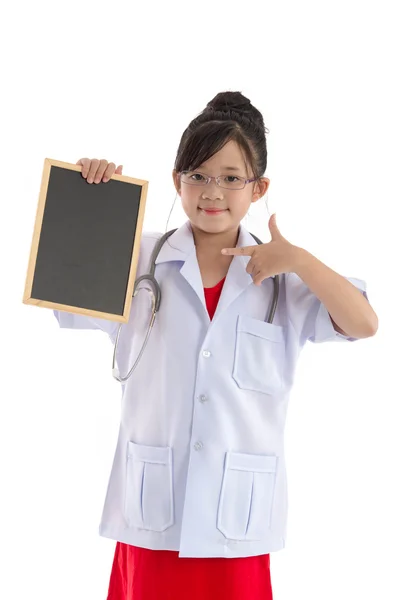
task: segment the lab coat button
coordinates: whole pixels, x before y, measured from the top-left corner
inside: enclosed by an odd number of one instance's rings
[[[203,443],[201,442],[196,442],[194,445],[195,450],[197,451],[202,449],[203,447]]]
[[[211,354],[210,351],[206,350],[204,350],[202,354],[203,354],[203,357],[208,358],[212,355]]]
[[[201,401],[199,402],[205,403],[203,402],[207,401],[207,396],[203,395],[201,395],[199,399]]]

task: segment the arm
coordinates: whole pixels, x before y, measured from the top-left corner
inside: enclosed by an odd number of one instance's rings
[[[378,317],[367,300],[359,290],[346,279],[319,260],[305,249],[298,247],[296,251],[296,258],[294,271],[325,306],[328,311],[335,330],[342,334],[357,338],[364,338],[374,336],[378,328]]]

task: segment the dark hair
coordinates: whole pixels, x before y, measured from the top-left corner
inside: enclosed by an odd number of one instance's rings
[[[264,175],[267,165],[267,158],[266,135],[270,132],[265,127],[262,115],[241,92],[219,92],[207,105],[205,109],[192,121],[182,135],[178,149],[174,167],[177,172],[196,169],[220,150],[228,141],[233,140],[241,147],[244,153],[246,167],[251,169],[252,175],[258,179]]]

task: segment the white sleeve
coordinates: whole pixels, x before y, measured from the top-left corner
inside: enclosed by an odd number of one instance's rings
[[[334,329],[329,313],[323,303],[311,291],[297,274],[291,272],[287,274],[286,281],[287,292],[286,304],[289,319],[299,338],[300,347],[308,340],[314,343],[319,343],[327,341],[348,341],[352,342],[360,339],[344,335]],[[351,277],[344,277],[351,283],[362,292],[365,298],[369,301],[366,290],[366,281]]]
[[[119,323],[105,319],[86,316],[57,310],[52,310],[59,324],[60,328],[101,330],[108,334],[114,341],[117,334]]]

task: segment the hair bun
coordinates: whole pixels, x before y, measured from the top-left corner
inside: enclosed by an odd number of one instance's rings
[[[250,113],[252,108],[251,101],[239,92],[231,92],[220,92],[209,102],[208,102],[206,110],[209,110],[225,112],[233,112]]]

